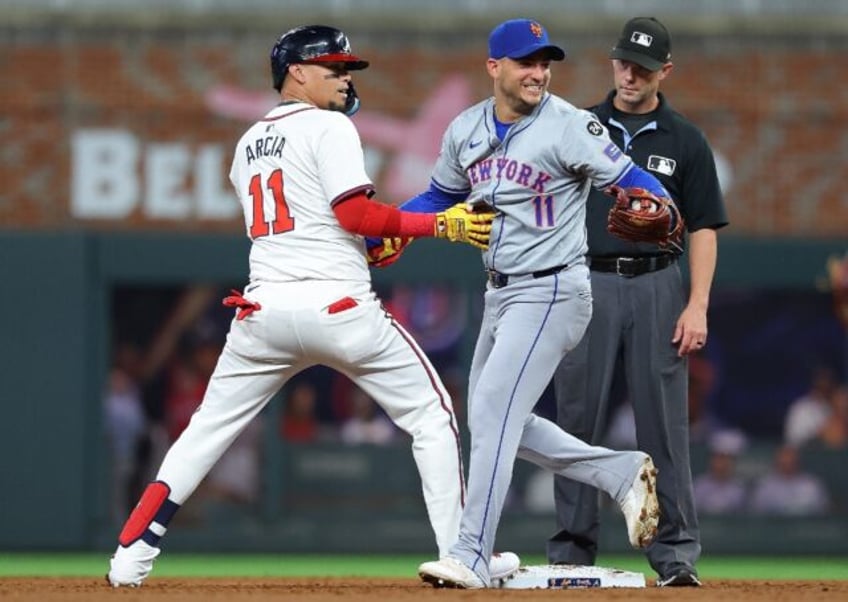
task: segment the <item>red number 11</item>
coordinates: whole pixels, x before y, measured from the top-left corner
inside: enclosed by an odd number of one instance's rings
[[[252,198],[253,210],[253,222],[250,228],[250,236],[254,239],[269,235],[273,225],[273,234],[280,234],[294,229],[295,220],[291,216],[285,198],[283,188],[283,175],[281,170],[277,169],[270,174],[267,181],[267,188],[273,196],[275,211],[275,218],[272,224],[267,223],[264,211],[264,191],[261,179],[261,174],[254,175],[250,180],[249,193]]]

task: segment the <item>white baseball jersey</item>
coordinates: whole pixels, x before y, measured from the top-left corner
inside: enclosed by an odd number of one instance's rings
[[[243,208],[248,237],[253,241],[250,256],[250,280],[274,282],[313,280],[345,280],[370,281],[362,237],[341,228],[332,208],[333,203],[354,191],[373,190],[373,184],[365,172],[363,152],[359,136],[352,122],[340,112],[321,110],[308,104],[296,102],[278,105],[245,133],[236,146],[230,177]]]
[[[610,140],[606,129],[591,112],[578,109],[559,97],[547,93],[537,110],[511,127],[502,142],[497,139],[494,118],[494,99],[490,98],[464,111],[453,121],[444,135],[440,155],[433,173],[433,180],[441,189],[451,192],[470,192],[469,199],[481,199],[496,209],[500,215],[494,221],[489,249],[484,255],[485,267],[509,274],[526,274],[581,260],[587,249],[585,222],[585,207],[592,182],[599,188],[614,183],[633,162]]]
[[[302,102],[277,106],[246,132],[237,145],[230,175],[244,209],[247,232],[252,241],[249,284],[243,298],[255,306],[254,311],[232,321],[225,345],[197,412],[165,457],[156,478],[168,486],[168,500],[178,506],[185,501],[232,442],[290,378],[313,365],[323,364],[347,376],[384,409],[395,424],[413,437],[412,451],[421,476],[424,501],[441,555],[456,541],[465,489],[459,431],[449,393],[420,347],[384,307],[372,289],[362,237],[343,230],[332,209],[333,203],[355,191],[373,188],[365,172],[360,139],[350,119],[341,113],[318,109]],[[153,535],[156,540],[165,532],[161,524]],[[128,552],[119,545],[118,557]]]

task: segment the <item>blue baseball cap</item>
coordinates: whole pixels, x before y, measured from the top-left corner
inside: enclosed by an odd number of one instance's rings
[[[493,29],[489,37],[489,57],[496,59],[507,57],[513,59],[520,59],[528,56],[540,50],[547,50],[550,59],[558,61],[565,59],[565,53],[560,47],[550,43],[547,32],[537,21],[526,19],[516,19],[503,22]]]

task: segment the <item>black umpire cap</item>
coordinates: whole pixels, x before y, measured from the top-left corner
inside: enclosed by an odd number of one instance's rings
[[[653,17],[637,17],[628,21],[622,30],[620,38],[610,54],[610,58],[629,61],[637,64],[651,71],[659,71],[671,58],[671,37],[665,26]]]

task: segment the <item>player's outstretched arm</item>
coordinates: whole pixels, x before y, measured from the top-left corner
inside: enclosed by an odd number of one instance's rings
[[[356,193],[336,203],[333,208],[341,226],[348,231],[365,236],[372,236],[384,238],[399,237],[433,237],[442,238],[456,242],[464,242],[483,249],[487,248],[494,213],[490,210],[471,210],[463,203],[459,203],[439,213],[412,213],[368,199],[364,193]]]
[[[400,210],[418,213],[425,213],[429,212],[434,213],[444,211],[460,202],[466,200],[468,194],[464,192],[448,192],[438,187],[432,180],[428,190],[412,197],[399,205]]]
[[[633,188],[640,188],[648,191],[657,197],[668,198],[672,198],[660,181],[652,174],[636,164],[632,164],[628,169],[624,171],[618,179],[612,185],[622,189]]]
[[[412,197],[398,206],[400,210],[415,213],[436,213],[447,209],[466,198],[466,193],[449,193],[438,187],[431,181],[428,190]],[[414,239],[410,237],[366,237],[366,248],[369,265],[375,267],[384,267],[397,261],[403,251]]]

